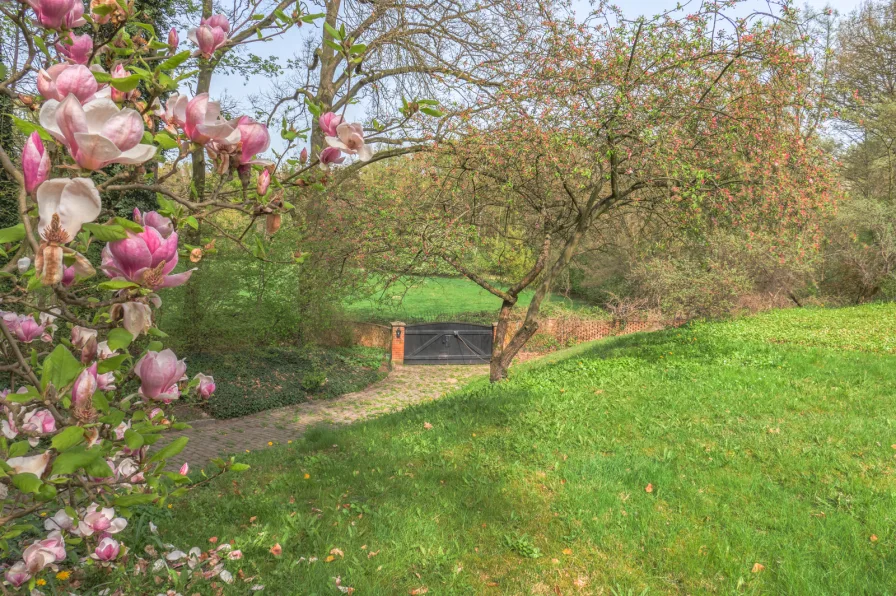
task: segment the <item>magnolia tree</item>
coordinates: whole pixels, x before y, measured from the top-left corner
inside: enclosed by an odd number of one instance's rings
[[[227,118],[206,91],[190,97],[180,91],[224,51],[251,37],[277,34],[322,16],[306,14],[296,2],[288,15],[281,7],[266,15],[251,14],[237,24],[220,15],[209,15],[188,32],[188,47],[182,48],[177,29],[161,35],[135,17],[126,2],[93,0],[87,11],[81,0],[29,0],[0,3],[0,14],[16,48],[14,63],[2,69],[0,92],[12,99],[25,141],[20,156],[0,148],[0,166],[19,186],[17,201],[20,224],[0,231],[4,256],[0,342],[8,388],[1,393],[2,433],[0,440],[0,555],[6,562],[5,585],[12,591],[46,584],[46,576],[87,565],[114,570],[127,550],[119,537],[136,505],[162,505],[189,487],[188,466],[166,472],[167,461],[185,447],[185,437],[152,449],[166,430],[184,428],[165,412],[166,406],[192,393],[205,400],[216,390],[213,377],[187,373],[187,364],[161,342],[167,336],[155,327],[155,315],[166,289],[188,283],[193,271],[180,267],[183,231],[211,213],[227,210],[267,219],[269,231],[276,231],[284,201],[268,198],[269,184],[280,184],[271,162],[261,158],[271,145],[267,126],[246,116]],[[313,184],[331,165],[372,158],[361,126],[331,112],[319,119],[326,146],[302,151],[290,176]],[[186,158],[207,155],[222,183],[209,195],[179,194],[169,182]],[[105,195],[140,190],[158,193],[160,210],[134,213],[132,218],[115,217]],[[240,193],[221,195],[220,186],[237,177]],[[222,472],[247,468],[232,461],[216,460]],[[229,580],[221,565],[202,575]]]

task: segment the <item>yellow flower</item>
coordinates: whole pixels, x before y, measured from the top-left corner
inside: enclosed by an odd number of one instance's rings
[[[271,441],[269,441],[268,444],[268,446],[273,446],[273,442]]]
[[[55,578],[61,581],[66,581],[70,576],[71,575],[69,571],[61,571],[56,574]]]
[[[36,585],[41,586],[42,586],[46,585],[47,581],[41,578],[36,580]]]
[[[40,517],[45,517],[47,516],[47,512],[40,512]]]
[[[290,444],[294,441],[291,440],[288,440],[287,443]]]
[[[246,449],[245,451],[246,453],[250,453],[250,450]]]
[[[171,504],[169,504],[166,506],[170,509],[174,508],[173,507],[173,505]]]
[[[306,473],[304,475],[304,479],[310,479],[310,474]]]

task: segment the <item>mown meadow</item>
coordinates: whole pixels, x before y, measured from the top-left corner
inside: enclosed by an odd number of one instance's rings
[[[207,548],[210,539],[230,541],[245,555],[227,567],[276,594],[332,594],[339,582],[359,594],[733,593],[891,593],[896,587],[891,570],[896,542],[894,467],[896,460],[896,305],[878,305],[836,310],[788,310],[725,323],[692,324],[680,329],[622,337],[582,346],[515,368],[510,381],[494,386],[478,381],[440,400],[341,430],[315,429],[299,441],[240,457],[253,467],[239,478],[214,481],[173,504],[156,537],[143,532],[141,539]],[[247,586],[238,579],[228,590],[242,594]]]

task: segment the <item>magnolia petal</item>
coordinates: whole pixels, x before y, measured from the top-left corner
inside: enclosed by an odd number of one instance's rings
[[[100,195],[92,180],[88,178],[74,178],[69,180],[62,192],[57,212],[62,226],[72,239],[79,232],[83,224],[94,221],[99,215],[102,208]]]
[[[85,112],[77,98],[73,95],[68,95],[59,105],[56,112],[56,123],[64,138],[67,146],[73,154],[77,152],[77,141],[75,137],[76,133],[85,133],[89,131],[87,118]]]
[[[111,98],[98,98],[85,104],[83,108],[88,127],[87,132],[98,134],[103,134],[106,123],[122,111]]]
[[[144,144],[139,144],[131,149],[122,153],[115,161],[122,164],[138,164],[143,163],[154,157],[156,153],[156,146]]]
[[[132,109],[128,108],[120,111],[107,120],[102,127],[102,135],[110,140],[117,146],[120,151],[125,152],[133,148],[139,143],[143,136],[144,130],[144,123],[142,118],[139,113]]]
[[[87,133],[75,133],[74,138],[78,148],[75,158],[76,162],[83,168],[90,170],[98,170],[115,161],[121,154],[120,150],[113,141],[99,134]]]

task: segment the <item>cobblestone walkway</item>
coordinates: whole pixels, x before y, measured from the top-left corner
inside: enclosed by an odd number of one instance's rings
[[[438,398],[474,377],[487,374],[488,366],[404,366],[392,371],[388,377],[359,392],[347,394],[332,400],[312,401],[267,411],[241,418],[222,420],[200,420],[191,422],[192,429],[166,434],[166,443],[180,436],[187,436],[190,440],[184,451],[170,462],[169,466],[178,467],[186,460],[193,469],[200,469],[215,457],[268,447],[268,442],[281,443],[301,437],[306,428],[320,424],[347,424],[367,418],[399,410],[409,405]]]

